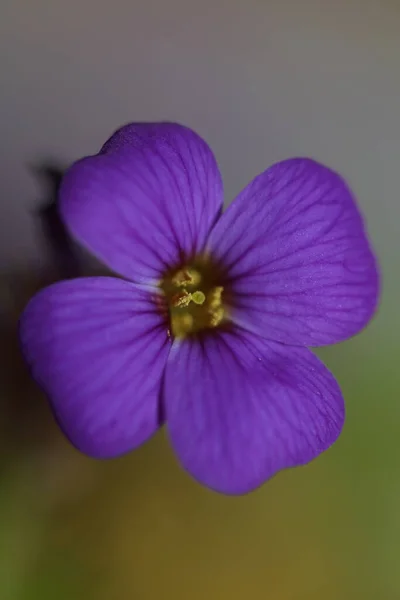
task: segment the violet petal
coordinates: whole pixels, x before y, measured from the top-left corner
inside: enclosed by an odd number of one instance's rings
[[[228,494],[246,493],[257,487],[281,469],[307,463],[329,447],[338,437],[344,421],[344,404],[340,390],[333,376],[312,352],[305,348],[287,346],[274,342],[269,342],[249,332],[232,330],[205,336],[198,341],[187,339],[172,348],[167,364],[165,382],[166,420],[172,444],[184,468],[199,481],[213,489]]]
[[[139,290],[130,282],[106,277],[95,277],[71,280],[55,284],[39,292],[29,303],[20,319],[20,337],[22,351],[34,377],[49,397],[56,418],[68,438],[79,450],[93,457],[102,458],[117,456],[139,445],[155,432],[160,424],[160,392],[161,380],[170,346],[164,322],[155,307],[149,294]]]
[[[318,346],[341,341],[357,333],[368,323],[376,308],[378,293],[378,278],[376,262],[368,241],[364,225],[354,199],[347,185],[337,174],[318,163],[308,159],[293,159],[276,164],[258,177],[242,192],[221,218],[212,232],[209,243],[210,249],[229,269],[235,296],[233,315],[235,321],[267,338],[290,344]]]
[[[160,123],[156,124],[130,124],[117,131],[97,155],[80,160],[69,169],[64,177],[60,192],[60,208],[64,221],[77,239],[115,271],[140,284],[159,279],[163,271],[181,261],[185,257],[201,251],[211,228],[220,214],[223,200],[222,182],[216,161],[208,145],[193,131],[177,124]]]

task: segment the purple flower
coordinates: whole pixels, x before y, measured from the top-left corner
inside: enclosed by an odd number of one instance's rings
[[[221,177],[212,151],[196,133],[178,124],[129,124],[115,133],[98,154],[76,162],[65,175],[60,192],[60,212],[71,233],[122,278],[103,277],[83,278],[58,283],[40,292],[29,303],[20,321],[21,347],[35,379],[48,395],[58,423],[72,443],[83,452],[98,459],[118,456],[142,444],[166,421],[169,438],[184,468],[203,484],[221,492],[235,494],[249,492],[281,469],[307,463],[336,441],[344,421],[344,401],[334,377],[306,346],[320,346],[345,340],[363,329],[375,311],[379,291],[376,262],[367,240],[365,228],[349,188],[337,174],[313,160],[300,158],[279,162],[254,179],[221,216],[223,193]]]

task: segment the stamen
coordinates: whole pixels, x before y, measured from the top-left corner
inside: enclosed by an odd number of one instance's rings
[[[193,302],[198,305],[202,305],[206,298],[204,293],[200,290],[193,293],[190,293],[183,289],[183,291],[173,296],[171,300],[172,306],[176,308],[180,308],[189,306],[190,302],[194,301]]]
[[[171,303],[173,307],[187,307],[190,303],[192,299],[192,295],[185,290],[182,291],[177,294],[175,294],[171,299]]]
[[[197,286],[201,280],[201,275],[196,270],[189,268],[183,269],[177,272],[170,282],[177,287]]]
[[[217,286],[219,287],[216,287],[211,291],[209,295],[210,299],[209,303],[210,309],[215,309],[221,306],[222,302],[222,293],[224,288],[221,286]]]
[[[224,317],[224,309],[221,307],[210,313],[210,326],[213,327],[217,327],[222,321]]]
[[[218,280],[218,271],[212,271],[207,263],[200,263],[200,268],[184,267],[164,278],[160,286],[164,292],[169,309],[171,337],[180,338],[197,333],[201,331],[218,327],[228,316],[223,301],[224,287],[215,284]],[[202,289],[198,289],[200,282]]]

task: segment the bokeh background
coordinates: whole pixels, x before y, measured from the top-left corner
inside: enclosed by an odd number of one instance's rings
[[[307,600],[400,599],[400,507],[399,300],[400,8],[399,0],[175,0],[2,0],[0,8],[0,154],[1,379],[0,442],[0,600],[155,600],[240,599]],[[38,171],[46,166],[63,167],[83,155],[96,151],[114,129],[130,120],[178,120],[196,129],[214,149],[224,177],[227,203],[256,174],[278,159],[307,154],[340,171],[351,183],[367,219],[369,231],[381,263],[384,283],[380,312],[368,328],[355,339],[319,352],[340,382],[346,396],[348,417],[342,437],[331,450],[306,467],[283,472],[250,496],[230,499],[203,489],[179,469],[163,432],[134,454],[103,464],[83,457],[66,443],[53,421],[42,395],[30,380],[19,356],[15,335],[17,316],[32,292],[62,275],[38,211],[51,196],[51,180]]]

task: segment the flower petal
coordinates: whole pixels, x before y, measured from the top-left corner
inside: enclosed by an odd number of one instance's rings
[[[73,234],[112,269],[137,282],[147,282],[152,279],[158,279],[163,270],[180,262],[182,258],[202,250],[209,232],[220,213],[223,200],[222,181],[215,158],[206,143],[192,130],[176,124],[161,123],[157,124],[130,124],[117,131],[104,146],[98,155],[83,159],[74,164],[65,175],[60,192],[60,208],[63,218]]]
[[[237,322],[267,338],[290,344],[317,346],[341,341],[357,333],[368,323],[376,308],[378,293],[378,277],[375,259],[369,245],[362,220],[349,188],[336,173],[310,159],[293,159],[276,164],[258,177],[244,190],[221,218],[212,232],[209,243],[210,250],[229,270],[235,297],[233,317]]]
[[[307,463],[329,447],[338,437],[344,421],[344,406],[340,389],[330,372],[307,348],[290,347],[274,342],[269,342],[249,332],[232,330],[205,337],[196,342],[189,339],[172,348],[167,365],[165,380],[166,418],[172,443],[183,465],[197,480],[215,490],[230,494],[246,493],[257,487],[281,469]]]
[[[104,458],[120,455],[144,442],[160,426],[160,412],[159,401],[161,380],[170,346],[162,319],[156,311],[149,294],[136,289],[132,283],[107,277],[98,277],[61,282],[44,289],[31,300],[21,317],[20,326],[21,347],[26,360],[31,368],[33,377],[48,395],[58,422],[69,439],[79,450],[93,457]]]

